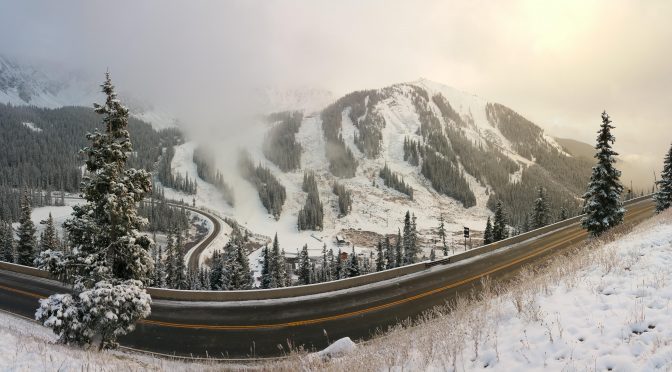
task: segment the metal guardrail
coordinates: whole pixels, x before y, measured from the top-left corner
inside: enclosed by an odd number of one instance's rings
[[[243,301],[288,298],[312,295],[357,287],[400,277],[406,275],[423,271],[432,266],[455,263],[470,258],[495,251],[500,248],[507,247],[523,242],[572,225],[580,221],[583,215],[575,217],[497,242],[483,246],[439,260],[422,262],[393,269],[368,274],[356,277],[321,283],[284,288],[229,291],[202,291],[155,288],[147,288],[148,293],[156,300],[197,301]],[[0,262],[0,269],[12,271],[44,278],[49,278],[49,273],[35,268]],[[651,199],[651,194],[624,202],[626,206]]]

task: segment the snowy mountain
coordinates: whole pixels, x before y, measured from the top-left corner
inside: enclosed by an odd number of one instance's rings
[[[509,108],[428,80],[421,80],[374,90],[354,92],[338,99],[318,112],[307,111],[294,129],[289,121],[276,118],[253,126],[265,128],[266,134],[247,141],[244,146],[254,163],[267,168],[285,189],[286,197],[277,221],[265,207],[254,184],[229,163],[238,156],[228,145],[210,149],[217,157],[217,167],[223,171],[224,179],[234,190],[235,202],[232,207],[209,185],[200,180],[192,160],[195,143],[188,143],[177,148],[173,164],[174,170],[200,182],[196,202],[235,219],[252,231],[271,237],[277,232],[289,254],[306,243],[315,255],[324,242],[332,246],[335,235],[341,235],[357,247],[372,248],[381,234],[396,234],[406,211],[414,213],[425,243],[433,241],[440,216],[444,217],[453,240],[459,244],[463,225],[480,232],[495,200],[503,200],[509,212],[512,226],[518,226],[531,209],[537,186],[545,187],[553,209],[564,207],[575,213],[579,207],[579,199],[589,175],[591,165],[566,153],[558,143],[537,126]],[[297,231],[297,216],[306,203],[307,193],[303,191],[304,172],[315,172],[324,217],[322,231]],[[338,198],[332,191],[336,182],[352,193],[352,211],[345,216],[339,211]],[[398,181],[386,183],[379,173],[385,166]],[[299,154],[298,167],[286,162],[294,157]]]
[[[33,65],[16,61],[12,58],[0,55],[0,102],[17,106],[28,105],[45,108],[57,108],[65,106],[80,106],[91,107],[94,102],[100,102],[104,97],[100,92],[100,82],[94,78],[78,71],[69,71],[50,64]],[[158,109],[145,100],[139,99],[128,93],[122,92],[125,104],[129,107],[132,116],[150,123],[158,129],[176,126],[176,120],[171,114]]]
[[[0,56],[0,102],[15,105],[30,105],[48,108],[55,108],[68,105],[90,106],[92,102],[100,99],[98,85],[89,83],[82,75],[69,72],[65,72],[53,67],[35,67],[20,63],[8,57]]]

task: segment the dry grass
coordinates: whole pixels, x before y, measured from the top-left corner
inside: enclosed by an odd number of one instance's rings
[[[498,282],[485,277],[482,281],[482,290],[465,297],[460,297],[428,312],[418,320],[412,323],[408,321],[398,325],[388,332],[372,340],[359,344],[356,351],[344,357],[332,360],[322,360],[313,355],[302,353],[293,354],[285,361],[255,366],[263,370],[286,371],[363,371],[375,369],[384,370],[391,368],[398,370],[437,368],[445,370],[454,370],[468,359],[473,361],[478,357],[481,346],[486,342],[493,346],[499,358],[497,326],[501,322],[503,303],[512,303],[520,318],[527,322],[540,324],[545,327],[550,342],[565,335],[559,314],[544,314],[537,302],[538,295],[546,295],[560,283],[568,289],[574,288],[581,279],[578,272],[596,264],[604,275],[617,270],[627,270],[638,257],[632,257],[624,261],[620,260],[614,246],[606,245],[635,229],[640,231],[672,218],[672,210],[646,221],[636,227],[629,225],[620,226],[598,239],[593,239],[577,246],[557,253],[540,262],[525,266],[513,280]],[[643,305],[633,307],[632,322],[643,321]],[[662,273],[650,277],[653,283],[664,281]],[[529,347],[525,334],[521,341],[521,351]]]

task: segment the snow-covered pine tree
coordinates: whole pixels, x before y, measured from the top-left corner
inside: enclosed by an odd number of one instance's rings
[[[430,261],[434,261],[436,258],[435,248],[434,250],[433,246],[430,252]]]
[[[352,252],[349,259],[347,277],[352,278],[350,277],[355,277],[360,275],[360,269],[359,260],[357,255],[355,251],[354,245],[353,244]]]
[[[189,285],[187,275],[187,271],[184,259],[182,253],[183,243],[182,232],[177,230],[176,238],[176,242],[174,248],[174,253],[173,257],[174,261],[174,279],[173,288],[178,289],[184,290],[189,289]]]
[[[484,242],[483,240],[484,246],[488,244],[493,243],[494,240],[492,223],[491,222],[491,218],[488,216],[485,229],[484,232]]]
[[[310,267],[311,263],[309,257],[307,244],[302,247],[302,248],[297,257],[299,265],[298,274],[298,284],[311,284],[310,277]]]
[[[231,272],[231,283],[232,289],[243,290],[251,289],[253,285],[252,277],[248,258],[243,245],[242,242],[238,241],[234,248],[234,265],[231,265],[236,269]]]
[[[49,213],[48,219],[39,223],[45,225],[45,229],[41,235],[40,244],[40,253],[48,250],[56,251],[60,251],[61,247],[57,232],[55,227],[53,218],[51,213]]]
[[[276,233],[273,241],[273,245],[271,250],[269,253],[269,265],[270,281],[269,288],[276,288],[283,287],[284,280],[282,275],[283,267],[281,267],[281,262],[279,243],[277,233]]]
[[[319,281],[322,282],[326,282],[330,280],[330,266],[329,259],[327,253],[326,247],[326,243],[324,244],[323,245],[322,254],[322,258],[321,267],[319,275]]]
[[[167,240],[165,254],[165,276],[166,274],[165,283],[167,288],[175,288],[176,284],[177,269],[176,264],[176,255],[174,233],[175,229],[170,228],[167,235]],[[214,261],[214,254],[213,259]]]
[[[270,270],[270,266],[271,262],[268,246],[264,246],[262,252],[262,256],[263,264],[262,262],[261,283],[261,288],[266,289],[271,288],[272,278]]]
[[[411,238],[412,233],[411,216],[410,211],[407,211],[404,218],[403,235],[403,247],[404,253],[403,264],[411,263],[411,256],[414,254],[412,246],[411,248],[412,242],[412,236]]]
[[[19,226],[17,231],[18,239],[16,247],[17,255],[17,263],[21,265],[30,266],[34,266],[34,261],[36,256],[37,244],[35,236],[36,229],[31,219],[32,210],[31,207],[31,198],[30,198],[27,190],[25,190],[21,200],[21,214],[19,220]]]
[[[166,288],[166,275],[164,263],[163,250],[162,246],[157,245],[155,249],[154,274],[154,281],[153,286],[159,288]]]
[[[336,264],[335,262],[334,271],[335,273],[334,280],[336,280],[344,278],[345,276],[343,268],[343,263],[341,258],[341,254],[342,254],[340,247],[335,258]]]
[[[328,274],[328,281],[336,280],[337,278],[335,272],[336,274],[336,259],[332,248],[329,249],[328,258],[328,265],[329,269]]]
[[[443,215],[441,214],[439,219],[438,236],[441,243],[444,256],[448,256],[448,247],[446,243],[446,238],[445,223]]]
[[[566,208],[564,207],[562,207],[560,211],[559,220],[559,221],[563,221],[567,219],[568,217],[568,213]]]
[[[534,207],[532,217],[532,229],[538,229],[548,225],[549,221],[549,212],[548,201],[547,203],[545,192],[543,187],[539,186],[537,190],[537,198],[534,203]]]
[[[319,276],[317,270],[315,261],[312,261],[311,263],[310,278],[311,283],[318,283],[319,281]]]
[[[404,255],[403,248],[403,240],[400,229],[398,229],[398,232],[395,247],[395,263],[394,267],[401,267],[403,264],[403,259]]]
[[[658,191],[654,195],[654,199],[656,203],[656,212],[659,213],[668,208],[672,205],[672,145],[665,157],[664,162],[663,170],[661,174],[661,180],[657,181]]]
[[[284,248],[282,248],[280,254],[278,261],[278,266],[279,270],[278,275],[279,282],[281,285],[281,287],[287,287],[291,286],[291,278],[290,273],[287,269],[286,257],[285,253]]]
[[[623,191],[623,187],[619,180],[621,172],[614,167],[616,153],[612,148],[615,138],[611,133],[612,125],[609,116],[605,110],[602,114],[602,123],[598,132],[596,151],[597,164],[593,168],[587,192],[583,195],[584,203],[583,212],[586,216],[581,221],[583,226],[592,236],[598,236],[607,230],[621,223],[625,212],[621,200],[621,195]]]
[[[376,272],[385,270],[386,266],[385,265],[385,253],[383,249],[383,245],[382,240],[379,239],[378,242],[377,246],[376,267]]]
[[[209,270],[203,267],[201,267],[200,269],[199,267],[198,275],[200,283],[201,288],[207,290],[211,289]]]
[[[494,218],[493,229],[493,242],[499,241],[508,238],[509,235],[507,227],[507,219],[502,202],[498,201],[496,205]]]
[[[136,322],[150,315],[151,298],[143,288],[151,281],[152,263],[148,251],[152,243],[151,239],[138,233],[147,222],[137,214],[137,205],[151,189],[151,177],[146,171],[126,168],[126,160],[133,151],[128,130],[128,110],[119,102],[108,72],[102,89],[106,96],[105,105],[94,104],[95,112],[103,116],[104,132],[97,131],[86,136],[92,144],[81,151],[87,156],[86,165],[87,174],[83,177],[81,192],[87,203],[74,206],[72,217],[64,224],[72,249],[55,268],[55,275],[67,274],[68,281],[74,284],[72,294],[55,294],[44,300],[40,300],[40,307],[36,313],[36,319],[54,330],[60,342],[84,345],[96,344],[100,348],[116,347],[116,337],[132,332]]]
[[[208,275],[210,284],[210,290],[223,290],[227,289],[226,284],[224,280],[224,254],[217,250],[213,254],[212,259],[211,268]]]
[[[7,262],[13,263],[15,261],[14,248],[14,235],[12,226],[10,222],[2,222],[0,225],[0,260]]]
[[[385,236],[384,246],[386,261],[385,269],[390,269],[396,267],[396,261],[397,263],[395,247],[391,244],[389,236]]]
[[[417,240],[417,231],[416,218],[414,214],[412,216],[408,210],[404,220],[404,230],[403,243],[405,256],[404,257],[404,264],[411,264],[416,262],[418,253]]]

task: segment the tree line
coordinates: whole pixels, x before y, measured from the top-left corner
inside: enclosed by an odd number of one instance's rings
[[[271,114],[268,122],[275,123],[267,133],[264,139],[263,146],[263,153],[265,157],[276,165],[284,172],[295,170],[300,168],[301,164],[301,154],[302,148],[295,138],[296,133],[299,131],[303,118],[302,112],[294,111],[289,111]]]
[[[339,217],[344,216],[350,213],[352,209],[352,192],[346,189],[344,185],[337,183],[339,182],[334,182],[332,190],[334,194],[338,196]]]
[[[98,122],[94,110],[84,107],[65,107],[54,109],[40,108],[32,106],[16,106],[0,104],[0,179],[1,184],[17,188],[26,187],[44,190],[64,190],[68,192],[78,191],[82,176],[83,156],[78,151],[87,144],[84,134],[95,131]],[[129,166],[150,170],[161,154],[163,147],[181,142],[181,134],[174,128],[155,131],[150,124],[134,118],[129,118],[128,130],[134,136],[135,149],[127,158]],[[22,123],[29,123],[41,131],[37,132]]]
[[[256,166],[253,163],[248,152],[242,151],[239,158],[239,168],[242,176],[254,185],[258,192],[261,202],[270,214],[278,221],[286,198],[286,189],[271,172],[268,168],[264,167],[260,164]]]
[[[302,188],[303,191],[307,193],[306,201],[304,207],[298,212],[298,230],[323,230],[323,224],[324,213],[322,201],[320,201],[319,192],[314,172],[313,171],[304,173]]]
[[[397,173],[392,171],[391,170],[386,163],[383,168],[379,171],[379,175],[383,180],[385,186],[392,188],[402,193],[407,195],[412,201],[413,197],[413,189],[408,184],[404,182],[403,178]]]
[[[172,163],[175,153],[175,149],[172,145],[165,148],[157,165],[157,170],[156,172],[157,178],[164,186],[189,194],[193,195],[197,193],[197,184],[195,179],[190,179],[188,175],[174,172],[172,168]]]

